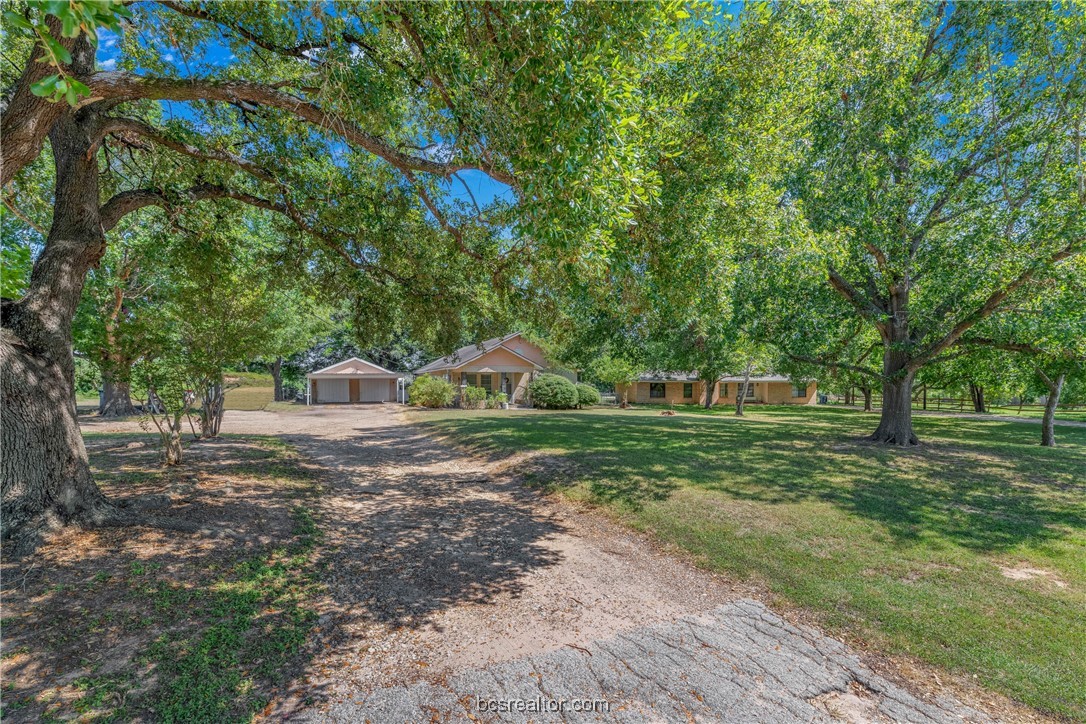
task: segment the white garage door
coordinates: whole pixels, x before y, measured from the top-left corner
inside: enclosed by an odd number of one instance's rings
[[[360,393],[362,402],[382,402],[389,401],[389,391],[390,385],[388,379],[372,380],[368,380],[362,379]]]
[[[349,385],[348,380],[324,379],[317,380],[317,401],[321,403],[338,402],[344,403],[349,401]]]

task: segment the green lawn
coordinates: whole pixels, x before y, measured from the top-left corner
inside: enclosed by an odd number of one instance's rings
[[[1086,715],[1086,428],[1058,428],[1058,449],[1040,448],[1037,424],[923,416],[914,421],[923,446],[911,450],[885,449],[859,440],[875,426],[876,416],[846,409],[753,407],[742,420],[719,408],[708,414],[690,408],[671,418],[654,409],[557,412],[427,413],[418,423],[465,446],[490,452],[546,450],[578,464],[573,479],[549,479],[545,470],[535,473],[537,480],[572,497],[602,505],[629,524],[689,550],[703,564],[742,579],[760,580],[774,596],[813,611],[826,627],[886,651],[911,654],[956,672],[977,676],[979,681],[1042,710],[1080,720]]]

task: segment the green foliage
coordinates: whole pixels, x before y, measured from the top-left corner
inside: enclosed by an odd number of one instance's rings
[[[608,385],[613,385],[631,384],[637,380],[640,373],[639,369],[624,359],[606,355],[598,358],[592,362],[589,368],[590,375],[597,380]]]
[[[490,409],[496,409],[507,403],[508,403],[508,395],[503,392],[498,392],[487,398],[487,407]]]
[[[73,39],[84,33],[88,35],[93,45],[97,45],[97,28],[106,28],[121,33],[121,19],[133,17],[123,0],[25,0],[25,9],[22,13],[10,10],[3,13],[7,33],[15,29],[30,33],[43,53],[36,61],[51,64],[58,72],[38,81],[31,86],[32,92],[53,102],[65,101],[73,107],[83,98],[91,94],[86,85],[68,74],[64,67],[73,61],[70,51],[53,33],[47,23],[48,16],[54,16],[61,24],[60,38]]]
[[[533,404],[537,407],[548,409],[571,409],[577,407],[579,398],[577,387],[571,381],[559,375],[544,373],[531,382],[528,387],[528,393]]]
[[[462,396],[462,406],[470,408],[478,408],[483,407],[488,395],[486,388],[469,386],[463,389]]]
[[[577,383],[576,388],[578,397],[577,406],[581,408],[597,405],[601,402],[601,396],[599,391],[591,385],[583,383]]]
[[[5,208],[0,214],[4,228],[0,248],[0,297],[11,299],[19,299],[25,291],[33,264],[31,245],[9,237],[8,229],[9,221],[9,213]]]
[[[782,197],[810,230],[779,239],[766,269],[778,291],[763,309],[775,341],[792,354],[829,363],[856,364],[864,349],[846,343],[862,333],[880,343],[874,359],[883,382],[908,380],[927,365],[973,350],[994,338],[984,321],[1005,315],[1026,327],[1044,317],[1021,312],[1047,296],[1065,261],[1082,253],[1086,227],[1086,168],[1081,153],[1086,91],[1081,66],[1086,39],[1086,15],[1070,5],[1015,3],[793,6],[795,28],[807,38],[816,78],[809,85],[803,149],[789,175]]]
[[[78,394],[86,396],[97,396],[102,380],[98,367],[89,361],[78,356],[75,360],[75,389]]]
[[[452,404],[456,391],[455,387],[449,382],[441,378],[429,375],[421,375],[415,379],[409,388],[409,401],[411,405],[434,408],[446,407]]]

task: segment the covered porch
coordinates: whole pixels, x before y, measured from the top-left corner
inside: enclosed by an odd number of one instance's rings
[[[480,387],[487,390],[488,395],[506,393],[509,402],[518,404],[526,401],[528,385],[538,371],[537,367],[530,365],[468,365],[452,371],[449,379],[460,388],[461,392],[467,387]]]

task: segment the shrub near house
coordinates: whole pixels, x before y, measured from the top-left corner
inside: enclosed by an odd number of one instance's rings
[[[583,383],[577,383],[576,388],[578,395],[578,407],[581,408],[597,405],[601,402],[601,396],[598,390],[593,386]]]
[[[486,388],[470,386],[465,388],[462,394],[462,406],[466,408],[481,408],[485,405],[488,396]]]
[[[564,377],[553,374],[543,374],[529,384],[529,394],[535,406],[546,409],[571,409],[577,406],[579,402],[578,388],[570,381]]]
[[[435,408],[446,407],[452,404],[455,393],[455,388],[451,383],[440,378],[431,376],[422,376],[417,378],[411,386],[409,393],[410,405]]]

